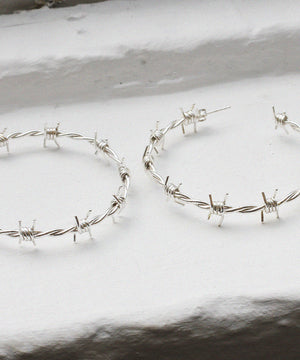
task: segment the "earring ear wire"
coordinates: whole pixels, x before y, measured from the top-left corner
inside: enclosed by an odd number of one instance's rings
[[[154,136],[150,138],[150,142],[146,147],[143,157],[144,166],[146,170],[157,183],[163,187],[168,197],[181,204],[189,204],[194,205],[209,212],[208,219],[213,215],[221,217],[218,224],[219,228],[223,223],[225,214],[234,213],[248,214],[256,212],[261,212],[261,222],[264,222],[265,214],[275,212],[279,219],[279,213],[278,208],[283,204],[294,200],[300,197],[300,189],[296,189],[280,200],[276,200],[277,189],[272,198],[267,198],[264,192],[262,194],[264,203],[259,205],[247,205],[235,207],[226,204],[228,195],[227,193],[222,202],[214,201],[211,194],[209,194],[209,202],[202,201],[191,197],[183,193],[180,189],[181,184],[177,186],[170,182],[169,175],[164,181],[164,177],[159,174],[155,166],[154,152],[158,152],[155,145],[160,141],[172,130],[180,126],[184,135],[185,133],[185,126],[194,125],[194,132],[197,132],[197,124],[206,120],[208,115],[230,108],[229,106],[210,111],[204,109],[198,108],[193,104],[189,111],[185,111],[181,109],[182,119],[171,121],[165,128],[155,129],[160,132],[157,137]],[[276,113],[273,105],[273,111],[276,129],[280,125],[285,129],[288,124],[294,131],[300,131],[300,126],[297,124],[288,120],[286,113]]]
[[[210,115],[220,111],[223,111],[228,109],[232,106],[228,106],[214,110],[208,112],[204,109],[195,108],[195,104],[193,104],[190,110],[186,111],[185,111],[181,108],[180,108],[182,115],[182,121],[181,126],[183,134],[185,134],[185,127],[190,125],[193,124],[195,134],[197,131],[197,123],[201,122],[206,121],[208,115]]]

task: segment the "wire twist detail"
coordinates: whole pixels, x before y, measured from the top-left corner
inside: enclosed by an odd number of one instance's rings
[[[19,230],[0,230],[0,235],[6,235],[13,238],[19,238],[19,242],[30,241],[35,244],[35,239],[46,236],[61,236],[70,233],[74,233],[74,240],[76,240],[76,233],[80,234],[87,231],[89,232],[91,238],[90,226],[98,224],[106,218],[113,215],[117,210],[120,211],[125,206],[130,184],[130,172],[118,155],[109,146],[107,140],[100,140],[97,144],[97,149],[104,151],[107,156],[114,161],[117,165],[122,183],[119,189],[117,196],[113,194],[113,199],[108,209],[101,215],[97,215],[89,219],[87,219],[90,214],[90,211],[85,219],[79,220],[77,216],[75,218],[75,225],[67,228],[58,228],[45,231],[37,230],[35,228],[35,221],[32,228],[22,227],[19,221]],[[55,140],[60,137],[66,137],[75,140],[84,141],[95,146],[95,137],[89,137],[76,133],[65,133],[58,130],[58,125],[54,128],[49,128],[45,127],[44,130],[32,130],[24,132],[18,132],[12,133],[5,138],[0,136],[0,144],[2,139],[6,141],[18,139],[25,137],[39,137],[44,136],[44,140]]]
[[[189,111],[185,112],[181,110],[182,114],[182,118],[170,122],[166,127],[159,130],[159,137],[151,137],[149,145],[146,146],[142,159],[145,169],[156,182],[163,187],[164,191],[169,198],[173,198],[177,202],[181,204],[190,204],[205,210],[209,210],[209,217],[212,215],[216,215],[221,216],[219,226],[221,225],[225,214],[234,213],[248,214],[257,212],[261,212],[262,223],[264,219],[263,215],[276,212],[278,218],[278,207],[286,203],[288,203],[300,197],[300,189],[297,189],[291,192],[280,200],[275,200],[274,197],[270,199],[265,198],[263,204],[259,205],[248,205],[236,207],[225,205],[225,201],[221,202],[212,202],[212,198],[209,203],[201,200],[194,199],[182,192],[179,187],[169,182],[169,176],[165,181],[156,169],[154,162],[154,155],[153,151],[158,152],[156,145],[157,141],[164,142],[166,133],[180,126],[185,135],[185,126],[194,124],[194,129],[196,132],[195,123],[206,120],[207,116],[213,113],[227,109],[228,107],[223,108],[207,112],[205,109],[194,109],[194,104]],[[290,121],[285,113],[276,114],[273,106],[273,111],[276,124],[284,126],[288,125],[294,130],[298,132],[300,131],[300,125]]]

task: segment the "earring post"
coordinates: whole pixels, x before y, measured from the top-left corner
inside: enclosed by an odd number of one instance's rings
[[[228,106],[218,109],[207,112],[207,115],[215,113],[221,111],[226,110],[230,108],[231,108],[231,106]]]

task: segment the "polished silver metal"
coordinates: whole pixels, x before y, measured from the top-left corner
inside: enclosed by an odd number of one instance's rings
[[[264,208],[261,211],[261,222],[264,223],[264,213],[269,214],[276,211],[277,219],[279,219],[278,202],[277,203],[276,198],[278,191],[278,189],[276,189],[274,193],[272,198],[267,198],[264,192],[262,192],[262,196],[265,204]]]
[[[181,125],[183,134],[185,134],[185,126],[187,126],[191,124],[193,124],[195,134],[197,131],[197,123],[200,122],[207,120],[207,116],[214,113],[225,110],[230,108],[230,106],[226,106],[226,107],[207,112],[206,109],[199,109],[195,108],[195,104],[193,104],[190,110],[186,111],[185,112],[182,108],[180,109],[184,120],[183,121]]]
[[[292,130],[300,132],[300,125],[297,124],[297,123],[289,121],[286,112],[278,113],[275,112],[275,107],[273,106],[272,108],[275,121],[275,130],[276,128],[276,131],[279,126],[283,128],[287,135],[289,133],[287,129],[287,126],[289,126],[293,129]]]
[[[19,240],[19,244],[20,244],[24,241],[28,241],[32,242],[35,247],[36,245],[35,239],[36,237],[35,228],[36,220],[33,220],[33,224],[32,224],[31,228],[26,227],[22,227],[22,223],[23,222],[19,221],[19,228],[18,232]]]
[[[156,147],[155,145],[154,149],[157,154],[159,153],[157,146],[160,145],[161,149],[164,150],[164,134],[159,128],[159,121],[157,121],[155,130],[150,130],[151,134],[151,138],[150,136],[151,141],[155,142],[156,143]]]
[[[75,216],[76,230],[78,232],[74,232],[73,239],[75,243],[76,241],[76,237],[77,233],[81,234],[87,232],[89,233],[89,236],[91,240],[93,239],[90,227],[91,227],[90,223],[88,222],[88,218],[90,215],[92,211],[93,210],[89,210],[85,218],[80,220],[79,219],[77,216]]]
[[[14,238],[19,238],[19,242],[30,241],[35,245],[38,238],[46,236],[59,236],[74,232],[73,240],[76,241],[76,234],[81,234],[87,231],[92,239],[91,226],[95,225],[101,222],[106,218],[112,216],[117,212],[120,212],[126,204],[126,202],[130,185],[130,174],[129,169],[125,166],[124,162],[108,144],[108,140],[97,140],[97,134],[93,137],[88,137],[77,133],[60,132],[58,123],[57,126],[53,128],[44,127],[44,130],[32,130],[24,132],[16,132],[6,136],[0,133],[0,144],[7,147],[7,151],[9,151],[7,144],[10,141],[26,137],[40,137],[44,136],[44,147],[46,147],[48,140],[54,141],[54,142],[59,149],[60,147],[57,141],[57,138],[71,138],[69,139],[84,141],[95,147],[96,155],[100,151],[115,163],[116,163],[122,185],[118,189],[117,195],[113,195],[112,200],[108,208],[103,214],[90,217],[91,211],[89,210],[86,217],[81,220],[75,215],[75,224],[65,228],[57,228],[44,231],[40,230],[35,230],[35,219],[31,228],[23,227],[21,221],[19,223],[19,228],[16,230],[0,230],[0,235],[7,235]]]
[[[43,145],[45,149],[47,146],[47,140],[51,140],[54,141],[58,149],[60,146],[58,142],[57,141],[57,137],[59,134],[59,127],[60,123],[57,123],[56,127],[52,128],[47,128],[47,125],[45,125],[44,130],[44,141]]]
[[[98,137],[97,132],[95,132],[94,139],[95,155],[97,155],[101,150],[101,153],[105,154],[107,148],[109,148],[108,141],[108,139],[106,139],[98,141],[97,138]]]
[[[0,147],[6,147],[8,154],[9,152],[9,147],[8,138],[4,135],[7,129],[5,128],[2,132],[1,134],[0,132]]]
[[[208,220],[213,214],[220,217],[218,225],[222,225],[225,215],[231,213],[240,213],[245,214],[261,212],[261,222],[264,223],[264,214],[276,213],[277,218],[279,218],[279,213],[278,209],[282,204],[290,202],[294,200],[300,196],[300,189],[296,189],[284,197],[280,200],[275,200],[278,190],[277,189],[272,198],[267,198],[263,192],[263,204],[257,205],[249,205],[234,207],[226,205],[228,193],[222,202],[213,201],[212,195],[209,195],[209,202],[207,202],[195,199],[183,193],[180,188],[181,184],[177,186],[171,183],[168,175],[165,179],[157,172],[154,162],[154,153],[158,153],[158,145],[164,144],[165,135],[172,130],[180,126],[184,135],[186,131],[185,128],[192,124],[195,132],[197,131],[197,124],[206,120],[208,115],[230,108],[229,106],[211,111],[206,111],[206,109],[197,109],[194,104],[189,111],[185,111],[181,109],[182,116],[180,119],[172,121],[164,128],[159,128],[157,123],[156,129],[151,134],[149,143],[146,147],[143,156],[143,162],[146,170],[158,184],[162,186],[167,197],[182,205],[187,204],[191,204],[208,211]],[[275,127],[282,126],[286,132],[287,125],[296,132],[300,132],[300,125],[294,122],[289,121],[286,113],[276,113],[273,106],[273,112],[275,119]]]
[[[218,201],[213,201],[212,196],[213,195],[209,194],[210,205],[208,217],[208,221],[210,219],[212,215],[216,215],[220,217],[220,220],[218,226],[220,227],[222,224],[224,220],[224,217],[226,209],[226,202],[229,194],[227,192],[226,194],[223,201],[222,202]]]
[[[115,210],[112,214],[112,217],[113,223],[116,223],[115,216],[115,214],[119,214],[123,208],[126,204],[127,190],[126,186],[122,185],[118,188],[117,194],[113,195],[113,199],[111,203],[111,206],[116,209]]]
[[[180,186],[183,184],[181,183],[178,185],[174,185],[174,184],[169,182],[169,176],[167,176],[167,177],[164,184],[164,188],[165,192],[168,197],[169,198],[173,198],[175,202],[176,202],[181,205],[185,205],[184,204],[177,196],[179,193],[180,195]]]

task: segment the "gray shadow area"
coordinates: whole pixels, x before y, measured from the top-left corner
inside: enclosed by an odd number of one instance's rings
[[[262,76],[279,76],[283,74],[299,72],[300,54],[300,31],[283,31],[276,33],[267,31],[251,39],[247,38],[231,39],[206,43],[192,49],[160,51],[140,50],[133,50],[127,51],[122,58],[106,58],[64,59],[60,61],[47,61],[32,65],[32,70],[22,73],[23,63],[19,67],[21,74],[3,76],[1,80],[0,95],[0,112],[9,111],[20,107],[91,101],[110,98],[165,94],[221,83]]]
[[[20,360],[32,360],[37,359],[50,360],[93,360],[178,360],[211,360],[215,359],[222,360],[256,360],[260,359],[269,360],[295,360],[300,358],[300,301],[275,300],[251,301],[251,309],[254,305],[255,312],[251,315],[236,315],[231,318],[223,318],[207,314],[199,309],[198,313],[188,318],[162,326],[125,326],[117,327],[105,326],[99,327],[84,337],[65,344],[54,344],[36,349],[29,353],[10,353],[9,359]]]
[[[0,3],[0,15],[3,14],[10,14],[17,11],[26,10],[30,10],[35,9],[41,7],[36,4],[34,0],[1,0]],[[76,6],[74,5],[82,4],[86,4],[100,2],[107,1],[105,0],[65,0],[62,3],[57,5],[57,7]]]

